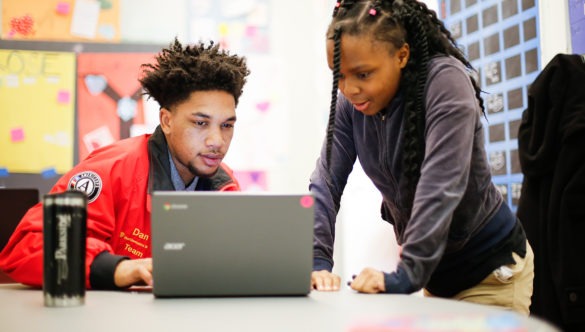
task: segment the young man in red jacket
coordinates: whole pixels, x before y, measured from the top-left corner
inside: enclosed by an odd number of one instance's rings
[[[219,45],[201,43],[184,47],[176,39],[157,56],[154,64],[143,65],[143,75],[140,81],[147,94],[160,104],[160,124],[152,134],[125,139],[95,151],[57,181],[51,192],[61,192],[71,189],[84,191],[88,195],[87,226],[86,287],[96,289],[117,289],[139,284],[152,284],[150,205],[151,193],[156,190],[197,190],[238,191],[240,187],[232,172],[222,161],[229,148],[236,120],[235,108],[249,73],[245,59],[219,49]],[[40,203],[28,210],[0,255],[0,268],[16,281],[33,286],[42,287],[43,273],[42,204]]]

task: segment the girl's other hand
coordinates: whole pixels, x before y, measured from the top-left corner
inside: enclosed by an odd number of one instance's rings
[[[340,277],[326,270],[319,271],[313,271],[311,275],[311,284],[313,289],[320,291],[337,291],[340,289],[340,285],[341,281]]]

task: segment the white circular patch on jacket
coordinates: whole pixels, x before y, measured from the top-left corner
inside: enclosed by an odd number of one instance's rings
[[[83,192],[87,195],[88,199],[88,203],[95,201],[98,197],[101,191],[102,187],[102,181],[99,175],[92,171],[86,171],[78,173],[72,177],[69,181],[68,186],[69,189],[77,190]]]

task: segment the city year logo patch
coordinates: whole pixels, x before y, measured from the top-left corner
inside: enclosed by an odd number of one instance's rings
[[[87,171],[78,173],[72,177],[69,181],[68,186],[69,189],[77,190],[83,192],[87,195],[88,199],[88,203],[95,201],[98,197],[101,191],[102,187],[102,181],[100,177],[97,173],[90,171]]]

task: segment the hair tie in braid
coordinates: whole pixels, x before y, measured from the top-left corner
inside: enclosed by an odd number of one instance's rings
[[[370,16],[376,16],[381,10],[380,11],[381,5],[380,0],[376,0],[378,1],[373,1],[370,8],[368,12]]]
[[[357,1],[351,0],[338,0],[335,5],[333,13],[334,18],[338,16],[338,14],[342,17],[346,15],[349,10],[357,3]]]
[[[338,12],[340,7],[341,7],[341,1],[337,1],[334,8],[333,13],[332,17],[333,16],[334,17],[336,16]]]

